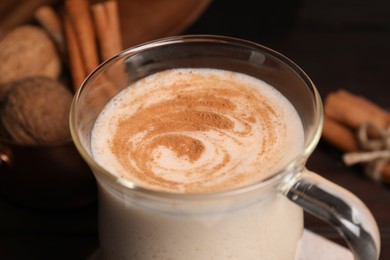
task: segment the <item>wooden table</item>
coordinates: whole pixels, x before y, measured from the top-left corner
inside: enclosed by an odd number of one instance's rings
[[[324,99],[329,92],[342,88],[367,97],[385,108],[389,108],[390,40],[390,22],[387,18],[390,9],[390,5],[384,0],[369,4],[362,0],[358,1],[329,2],[324,0],[312,1],[307,0],[297,1],[264,1],[258,9],[250,0],[235,1],[231,4],[221,0],[215,0],[206,13],[185,33],[207,33],[222,34],[244,38],[264,44],[284,54],[298,64],[311,78],[317,86]],[[44,212],[27,208],[10,202],[0,196],[0,259],[85,259],[98,247],[96,211],[97,205],[92,205],[79,209],[63,212]],[[372,212],[378,223],[381,234],[382,247],[381,260],[390,260],[390,187],[381,183],[377,183],[365,177],[360,167],[346,167],[341,160],[341,153],[322,140],[308,162],[308,168],[318,173],[351,191],[363,200]],[[305,227],[343,245],[342,240],[330,226],[306,214],[305,219]]]

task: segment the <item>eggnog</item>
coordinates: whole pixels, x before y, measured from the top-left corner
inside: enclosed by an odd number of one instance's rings
[[[119,178],[127,180],[145,188],[176,193],[201,193],[227,190],[250,184],[267,178],[283,167],[303,149],[303,129],[297,113],[289,101],[273,88],[264,82],[249,76],[233,72],[211,69],[175,69],[154,74],[135,83],[120,93],[102,111],[95,124],[92,135],[92,151],[94,159]]]
[[[188,195],[197,195],[228,191],[267,180],[303,151],[304,135],[301,121],[294,107],[280,92],[261,80],[235,72],[222,70],[193,68],[189,69],[175,69],[159,72],[137,81],[122,91],[109,102],[100,114],[93,127],[91,143],[92,156],[100,165],[117,178],[123,186],[139,187],[157,192]],[[104,233],[102,244],[105,258],[112,259],[293,259],[303,228],[302,210],[274,191],[262,190],[255,194],[239,196],[235,199],[193,200],[186,198],[174,200],[155,199],[146,203],[135,195],[125,195],[108,187],[100,186],[100,202],[103,209],[100,213],[100,232]]]

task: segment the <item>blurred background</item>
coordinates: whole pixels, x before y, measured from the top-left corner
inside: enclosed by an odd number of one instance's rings
[[[389,95],[390,83],[389,79],[390,67],[390,2],[386,0],[346,0],[342,1],[332,0],[268,0],[260,1],[246,0],[234,1],[218,0],[206,1],[195,9],[191,6],[184,6],[182,1],[163,0],[145,1],[128,0],[126,6],[137,6],[129,11],[125,8],[121,8],[121,15],[130,12],[138,23],[133,20],[125,22],[125,34],[131,34],[131,27],[140,34],[133,40],[129,35],[125,47],[147,40],[175,34],[218,34],[242,38],[260,43],[280,52],[298,64],[309,76],[317,87],[323,99],[331,92],[342,88],[363,96],[388,110],[390,109]],[[96,211],[97,205],[93,203],[81,208],[63,211],[38,210],[9,200],[0,194],[0,259],[86,259],[98,246]],[[381,231],[382,247],[381,260],[390,259],[390,188],[388,184],[375,182],[364,175],[361,166],[346,167],[341,159],[341,152],[323,140],[308,161],[308,168],[341,185],[357,195],[367,204],[377,221]],[[29,12],[39,5],[49,3],[56,7],[61,5],[61,1],[10,1],[2,0],[0,4],[0,37],[9,29],[30,19]],[[333,229],[326,224],[307,215],[305,227],[337,243],[345,244]],[[156,15],[160,17],[162,23],[158,22]],[[147,28],[142,30],[144,23]],[[24,9],[17,8],[24,5]]]

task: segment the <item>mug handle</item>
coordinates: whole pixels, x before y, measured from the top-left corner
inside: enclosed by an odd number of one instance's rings
[[[355,260],[375,260],[379,259],[380,249],[380,237],[377,225],[371,213],[361,200],[345,189],[306,169],[301,172],[288,177],[280,188],[280,191],[289,199],[300,206],[307,212],[333,225],[346,242],[353,255]]]

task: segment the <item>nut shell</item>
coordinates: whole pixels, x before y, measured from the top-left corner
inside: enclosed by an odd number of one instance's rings
[[[59,82],[56,80],[44,77],[33,77],[14,82],[4,96],[0,106],[0,117],[3,130],[9,139],[15,143],[24,145],[57,144],[65,141],[70,140],[69,121],[69,111],[72,99],[72,93]]]
[[[28,25],[23,25],[9,32],[0,42],[0,85],[12,82],[24,78],[36,76],[43,76],[53,78],[57,78],[61,71],[61,60],[57,51],[55,45],[46,32],[42,29],[36,26]]]

